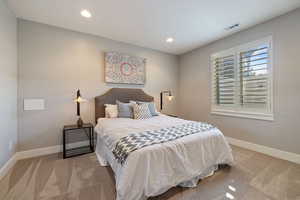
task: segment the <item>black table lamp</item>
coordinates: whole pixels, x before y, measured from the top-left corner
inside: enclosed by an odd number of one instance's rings
[[[77,117],[78,115],[77,125],[78,127],[82,127],[83,125],[83,120],[81,119],[80,112],[80,103],[87,101],[81,97],[80,91],[78,88],[77,93],[77,95],[75,100],[74,100],[77,104]]]
[[[166,91],[162,91],[160,94],[160,109],[162,112],[163,106],[163,100],[164,94],[167,94],[168,100],[171,101],[173,101],[171,100],[175,97],[173,96],[172,95],[170,90]]]

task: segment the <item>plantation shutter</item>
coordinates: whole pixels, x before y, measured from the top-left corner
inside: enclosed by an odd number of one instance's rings
[[[211,57],[211,79],[212,83],[211,102],[211,114],[217,114],[231,116],[252,118],[257,119],[270,120],[274,120],[272,97],[273,99],[272,72],[272,37],[268,37],[253,42],[238,46],[212,54]]]
[[[238,77],[239,75],[240,89],[239,93],[240,99],[240,104],[245,107],[256,108],[267,108],[268,104],[269,90],[269,68],[268,70],[269,62],[269,45],[261,45],[261,46],[244,51],[239,53],[239,66],[238,73],[239,71]]]
[[[235,71],[235,56],[233,55],[227,55],[229,56],[221,57],[216,57],[213,62],[214,62],[214,76],[213,74],[214,80],[214,96],[215,104],[220,105],[234,105],[235,103],[235,84],[236,80]]]

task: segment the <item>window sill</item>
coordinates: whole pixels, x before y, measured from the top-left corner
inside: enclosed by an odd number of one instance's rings
[[[236,111],[220,110],[214,110],[210,112],[212,113],[210,114],[214,115],[218,115],[234,117],[244,118],[253,119],[269,121],[274,121],[274,115],[272,114],[267,114],[251,112],[240,112]]]

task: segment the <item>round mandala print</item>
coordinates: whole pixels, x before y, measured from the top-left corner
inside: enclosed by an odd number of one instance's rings
[[[133,71],[133,66],[131,64],[127,63],[122,63],[120,67],[120,72],[121,70],[122,75],[129,76],[133,74],[134,70]]]

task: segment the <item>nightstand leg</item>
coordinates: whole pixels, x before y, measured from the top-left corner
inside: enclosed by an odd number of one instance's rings
[[[89,134],[90,146],[90,150],[93,151],[92,144],[92,128],[89,128]]]
[[[95,150],[95,143],[94,132],[94,128],[93,127],[91,128],[92,132],[92,143],[93,153]]]
[[[65,138],[66,140],[65,135],[65,129],[63,132],[63,159],[67,158],[66,157],[66,141]]]

